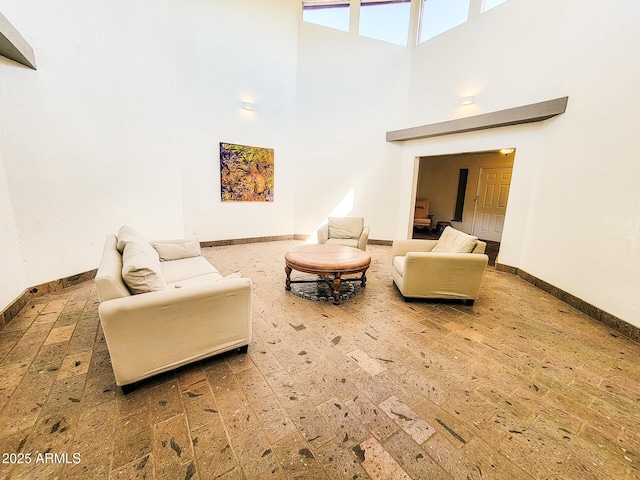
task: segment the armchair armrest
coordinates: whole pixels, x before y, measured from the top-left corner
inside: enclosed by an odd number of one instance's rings
[[[430,252],[434,248],[438,240],[405,239],[401,239],[399,240],[394,240],[392,246],[392,258],[396,256],[403,256],[410,252]]]
[[[488,256],[483,254],[458,253],[416,252],[409,252],[404,257],[404,273],[402,279],[403,284],[402,289],[404,295],[428,298],[454,298],[475,299],[478,294],[483,274],[488,261]]]
[[[430,271],[447,270],[454,271],[462,269],[464,275],[472,276],[478,274],[481,276],[488,262],[488,256],[484,254],[462,253],[416,252],[412,251],[405,254],[405,275],[419,274],[423,275],[426,270]]]
[[[363,251],[366,250],[366,247],[369,235],[370,230],[369,226],[365,226],[363,229],[359,239],[358,240],[358,248]]]
[[[317,235],[317,240],[318,244],[323,244],[327,242],[329,235],[329,227],[327,222],[319,227],[316,233]]]

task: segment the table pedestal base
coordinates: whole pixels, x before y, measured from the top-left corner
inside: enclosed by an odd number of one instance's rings
[[[343,282],[356,281],[360,281],[363,288],[366,287],[366,270],[362,272],[362,275],[358,278],[345,278],[342,276],[342,272],[331,272],[331,274],[327,276],[320,274],[318,279],[291,280],[291,273],[293,269],[286,265],[285,270],[286,275],[285,290],[291,290],[291,283],[312,283],[325,282],[329,287],[333,289],[333,295],[334,299],[333,302],[336,306],[340,304],[340,287]]]

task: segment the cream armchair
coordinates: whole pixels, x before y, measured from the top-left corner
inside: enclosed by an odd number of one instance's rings
[[[431,299],[435,298],[464,300],[467,305],[473,305],[478,295],[483,273],[488,261],[488,256],[484,254],[487,244],[463,233],[447,227],[440,240],[394,240],[392,247],[392,279],[406,300],[410,298],[422,298]],[[469,240],[460,248],[464,253],[447,252],[433,250],[451,250],[452,248],[443,247],[444,242],[440,243],[446,233],[453,233],[457,237],[459,232]],[[462,241],[458,240],[459,246]]]
[[[426,228],[429,233],[433,227],[432,223],[433,215],[429,214],[429,199],[422,199],[418,198],[415,203],[414,216],[414,228],[421,229]]]
[[[369,227],[364,225],[364,218],[360,217],[329,217],[328,222],[320,227],[317,232],[317,239],[319,244],[329,243],[353,247],[366,251],[366,246],[369,234]]]

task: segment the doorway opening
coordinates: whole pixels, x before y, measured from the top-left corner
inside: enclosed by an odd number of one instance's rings
[[[515,157],[515,149],[509,149],[419,157],[414,181],[415,197],[412,205],[412,238],[438,239],[444,228],[448,226],[475,236],[487,243],[487,253],[490,258],[489,262],[493,265],[498,254],[506,215],[513,165]],[[424,205],[425,199],[429,207],[430,228],[423,228],[413,220],[417,215],[416,206]]]

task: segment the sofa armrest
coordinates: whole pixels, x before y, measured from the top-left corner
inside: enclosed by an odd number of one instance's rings
[[[394,240],[392,246],[392,258],[398,256],[403,256],[410,252],[430,252],[434,248],[437,243],[437,240],[409,239],[402,239],[398,240]]]
[[[181,288],[135,295],[103,302],[99,306],[100,319],[118,385],[123,385],[196,360],[237,347],[248,344],[251,340],[252,324],[252,283],[249,277],[217,281]]]
[[[246,296],[247,301],[251,301],[252,281],[248,278],[235,278],[209,282],[182,288],[171,288],[166,290],[134,295],[102,302],[99,306],[100,318],[108,325],[102,325],[106,330],[114,326],[119,329],[131,328],[131,324],[137,324],[134,328],[150,319],[151,324],[156,324],[164,317],[185,315],[192,316],[197,315],[201,312],[209,312],[214,311],[218,313],[227,309],[226,303],[239,301]]]

